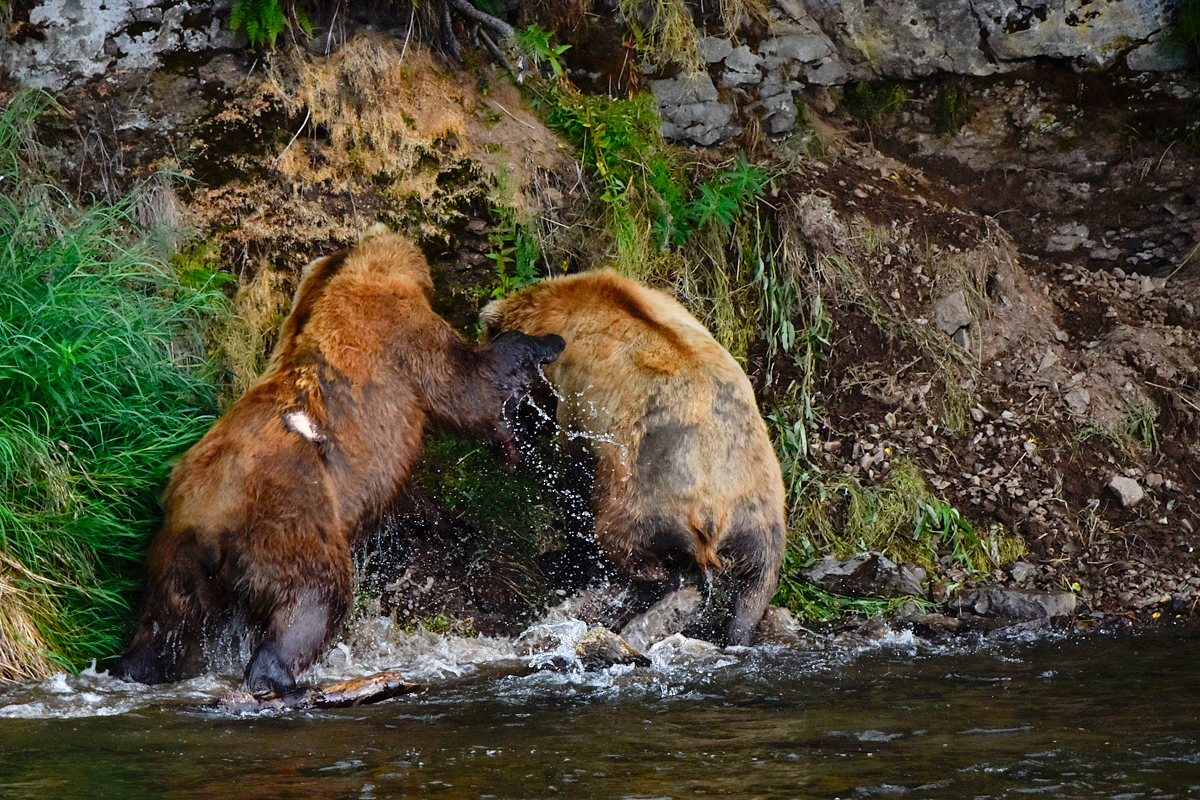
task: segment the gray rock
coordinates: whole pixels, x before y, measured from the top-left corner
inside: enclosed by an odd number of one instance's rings
[[[1079,223],[1068,223],[1061,226],[1058,231],[1049,237],[1046,247],[1049,252],[1068,252],[1084,245],[1088,239],[1089,231],[1087,227]]]
[[[630,647],[621,637],[604,627],[599,626],[591,628],[576,644],[575,653],[576,657],[586,670],[600,669],[619,664],[634,664],[642,666],[650,666],[650,659]]]
[[[621,637],[634,649],[644,652],[655,643],[664,639],[673,634],[681,632],[695,619],[701,607],[702,599],[699,591],[693,587],[685,587],[669,594],[644,612],[630,620],[621,630]]]
[[[761,101],[769,107],[772,98],[786,93],[790,101],[792,92],[802,89],[803,85],[796,81],[788,79],[777,72],[771,72],[766,75],[759,86],[759,96],[765,100]]]
[[[1075,612],[1076,600],[1074,593],[1062,591],[1038,591],[997,587],[979,587],[948,605],[954,613],[972,614],[984,617],[997,617],[1018,620],[1035,620],[1069,616]]]
[[[725,64],[728,70],[745,73],[752,72],[757,72],[761,59],[757,54],[753,53],[747,45],[742,45],[733,49],[731,53],[725,58]]]
[[[762,79],[762,74],[756,70],[751,72],[746,72],[727,70],[723,75],[721,79],[721,83],[723,87],[729,87],[751,85],[759,83]]]
[[[926,571],[918,565],[910,564],[898,565],[878,553],[869,553],[865,557],[843,561],[829,556],[800,573],[804,579],[827,591],[850,596],[882,595],[887,596],[918,596],[923,594],[923,585],[928,577]]]
[[[990,49],[1001,62],[1014,62],[1044,57],[1069,60],[1081,67],[1097,69],[1112,66],[1132,47],[1147,42],[1163,28],[1168,14],[1168,3],[1163,0],[1112,0],[1108,2],[1083,4],[1075,0],[1051,0],[1035,4],[1024,5],[1004,0],[970,0],[969,7],[976,14]]]
[[[816,643],[801,635],[801,627],[792,614],[788,609],[776,606],[768,606],[763,616],[755,628],[752,641],[756,644],[769,644],[789,646],[795,646],[803,644],[813,647]]]
[[[958,631],[962,625],[961,619],[942,614],[926,613],[916,610],[901,614],[898,618],[903,621],[910,623],[918,633],[927,636],[931,634],[952,634]]]
[[[806,64],[802,69],[802,74],[809,83],[821,86],[833,86],[842,84],[850,78],[850,72],[839,58],[830,58],[819,62],[814,68]]]
[[[699,125],[685,130],[686,138],[701,146],[710,146],[733,137],[740,133],[741,129],[736,126],[726,126],[711,128]]]
[[[649,81],[651,90],[660,106],[665,109],[683,104],[700,102],[705,103],[717,101],[717,89],[707,71],[693,74],[683,75],[668,79]]]
[[[166,0],[152,5],[134,0],[45,0],[28,6],[30,24],[38,29],[40,36],[27,38],[20,44],[6,42],[0,49],[0,70],[5,70],[28,87],[60,90],[104,74],[113,69],[152,69],[160,67],[160,56],[184,50],[196,51],[244,44],[244,36],[232,34],[221,20],[228,15],[232,0]]]
[[[733,45],[729,39],[711,36],[701,37],[699,44],[699,50],[700,58],[707,63],[716,63],[722,61],[733,52]]]
[[[1160,72],[1182,70],[1188,68],[1191,64],[1185,52],[1177,51],[1164,46],[1160,39],[1154,37],[1147,43],[1133,49],[1125,54],[1125,65],[1132,72]]]
[[[806,31],[779,36],[772,40],[768,40],[760,50],[770,53],[783,61],[814,62],[834,54],[834,48],[828,37],[821,32],[810,32]]]
[[[942,72],[981,76],[1028,67],[1039,57],[1065,60],[1080,68],[1107,68],[1122,61],[1134,71],[1182,68],[1178,58],[1156,48],[1156,40],[1175,6],[1174,0],[1112,0],[1090,3],[1085,0],[1049,0],[1028,4],[1002,0],[873,0],[775,0],[787,24],[816,22],[830,41],[840,64],[851,79],[878,77],[908,80]]]
[[[1076,414],[1084,414],[1090,405],[1090,393],[1086,388],[1080,387],[1073,387],[1064,394],[1064,400],[1069,410]]]
[[[959,289],[938,301],[934,310],[935,321],[938,327],[946,334],[952,336],[960,329],[969,326],[974,321],[967,304],[964,291]]]
[[[1013,581],[1019,584],[1023,583],[1036,573],[1036,569],[1032,564],[1023,561],[1019,561],[1012,564],[1009,571]]]
[[[792,129],[796,124],[798,117],[798,110],[790,92],[766,99],[763,103],[767,110],[763,120],[763,130],[769,135],[776,135],[784,133]]]
[[[1129,508],[1139,503],[1145,497],[1145,492],[1136,480],[1116,474],[1108,483],[1108,488],[1116,497],[1123,507]]]

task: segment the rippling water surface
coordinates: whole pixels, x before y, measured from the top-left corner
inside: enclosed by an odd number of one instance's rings
[[[496,640],[448,639],[430,634],[379,636],[333,654],[321,668],[320,681],[397,666],[429,685],[423,692],[356,709],[231,716],[204,708],[234,684],[211,676],[156,689],[125,685],[102,674],[62,677],[0,691],[0,798],[311,798],[548,798],[760,798],[1200,798],[1200,637],[1194,628],[1167,627],[1139,636],[1111,634],[988,642],[961,649],[931,649],[902,633],[867,646],[818,652],[763,648],[722,652],[679,640],[657,649],[652,667],[617,668],[591,673],[536,671],[554,648]]]

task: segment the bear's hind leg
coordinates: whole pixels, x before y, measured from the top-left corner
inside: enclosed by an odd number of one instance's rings
[[[776,590],[786,534],[782,522],[741,529],[722,544],[722,553],[730,568],[724,577],[729,580],[732,594],[729,616],[724,629],[724,645],[750,645],[753,631],[760,621]]]
[[[316,662],[344,616],[344,603],[336,602],[312,590],[302,593],[292,602],[277,609],[271,616],[264,639],[258,646],[246,670],[244,681],[245,687],[254,694],[274,693],[281,696],[296,688],[296,675]]]
[[[173,682],[197,674],[201,666],[200,642],[206,605],[205,588],[173,568],[164,575],[151,572],[140,605],[138,628],[128,648],[112,669],[113,676],[149,685]]]

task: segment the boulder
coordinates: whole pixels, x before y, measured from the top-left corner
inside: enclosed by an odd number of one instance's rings
[[[995,618],[1002,618],[1018,621],[1041,620],[1069,616],[1075,612],[1076,598],[1073,593],[1064,591],[1041,591],[994,587],[980,587],[949,603],[948,607],[953,613]]]
[[[804,579],[824,590],[836,594],[851,596],[919,596],[923,594],[923,585],[927,578],[926,570],[915,564],[898,565],[879,553],[869,553],[863,557],[845,561],[841,561],[831,556],[826,558],[800,573]]]

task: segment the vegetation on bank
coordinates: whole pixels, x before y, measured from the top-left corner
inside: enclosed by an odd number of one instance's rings
[[[156,499],[173,458],[203,433],[214,419],[216,401],[200,331],[225,302],[212,277],[184,279],[153,253],[144,229],[137,223],[137,197],[112,205],[77,206],[47,178],[31,124],[52,103],[44,93],[17,93],[0,116],[0,410],[0,681],[34,677],[115,654],[122,644],[145,545],[159,515]]]

